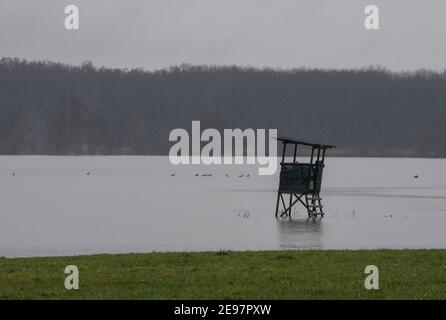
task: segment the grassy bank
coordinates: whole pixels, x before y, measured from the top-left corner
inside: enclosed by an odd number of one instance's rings
[[[44,258],[0,259],[0,299],[7,299],[446,299],[446,250],[374,250],[370,251],[297,251],[275,252],[221,252],[199,253],[163,253]],[[80,290],[66,290],[64,286],[64,268],[70,264],[74,264],[79,268],[80,278]],[[378,266],[380,274],[380,290],[364,290],[365,266],[372,264]]]

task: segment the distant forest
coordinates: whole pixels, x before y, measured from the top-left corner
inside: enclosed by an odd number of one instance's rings
[[[371,67],[358,70],[329,70],[307,69],[278,70],[230,66],[223,67],[182,65],[156,71],[97,68],[88,62],[75,66],[44,61],[30,62],[20,59],[2,58],[0,62],[0,154],[114,154],[166,154],[172,144],[167,137],[173,128],[190,128],[192,120],[201,120],[201,128],[277,128],[280,135],[284,135],[334,144],[339,147],[332,154],[352,156],[401,156],[446,157],[446,72],[438,73],[424,71],[405,73],[393,73],[378,67]]]

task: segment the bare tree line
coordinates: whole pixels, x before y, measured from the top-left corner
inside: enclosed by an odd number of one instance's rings
[[[281,134],[335,144],[340,147],[336,152],[343,155],[368,156],[417,156],[446,157],[446,73],[422,71],[411,73],[393,73],[381,68],[365,68],[361,70],[312,70],[302,69],[284,70],[245,68],[233,66],[222,67],[181,65],[158,71],[130,70],[98,68],[87,62],[78,67],[44,61],[30,62],[20,59],[2,58],[0,62],[0,154],[166,154],[170,146],[168,135],[173,128],[190,128],[191,120],[201,120],[202,127],[225,128],[277,128]]]

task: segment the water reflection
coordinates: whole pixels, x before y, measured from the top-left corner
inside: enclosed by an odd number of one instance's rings
[[[277,222],[280,247],[285,249],[298,248],[322,248],[323,219],[319,218],[305,218],[299,217],[297,218],[292,218],[278,219]]]

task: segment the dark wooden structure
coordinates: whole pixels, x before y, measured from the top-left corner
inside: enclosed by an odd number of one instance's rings
[[[336,146],[308,142],[286,137],[279,137],[278,140],[282,142],[283,146],[279,187],[276,206],[276,217],[291,217],[291,211],[294,205],[299,202],[307,209],[308,217],[324,216],[323,208],[320,195],[325,156],[326,150]],[[297,160],[297,145],[311,147],[311,155],[309,163],[299,163]],[[286,152],[287,146],[294,147],[294,153],[292,162],[286,162]],[[285,202],[284,196],[289,195],[289,203],[287,207]],[[281,203],[283,211],[279,212]]]

